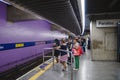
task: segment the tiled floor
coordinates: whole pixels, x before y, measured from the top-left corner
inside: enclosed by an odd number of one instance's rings
[[[80,67],[80,71],[75,74],[76,79],[73,80],[120,80],[119,75],[120,77],[120,63],[115,62],[111,62],[99,61],[91,61],[90,58],[90,52],[89,49],[85,55],[81,57],[80,61],[81,61]]]
[[[89,50],[87,50],[86,54],[83,55],[80,59],[80,70],[78,71],[73,71],[73,79],[71,79],[71,74],[69,70],[71,69],[69,67],[67,72],[63,72],[61,71],[62,69],[60,64],[55,64],[55,70],[52,69],[54,68],[51,68],[42,75],[36,79],[39,80],[120,80],[120,63],[114,62],[97,61],[91,61],[90,57],[90,53],[91,54]]]
[[[87,50],[86,54],[83,55],[80,59],[80,70],[78,71],[74,71],[74,75],[72,76],[74,76],[73,80],[120,80],[120,63],[114,62],[98,61],[91,61],[90,57],[90,53],[91,54],[89,50]],[[61,71],[55,72],[57,71],[52,71],[52,74],[51,71],[47,71],[49,72],[45,74],[47,75],[44,74],[43,76],[45,77],[40,77],[36,80],[70,80],[70,73],[68,72],[64,73],[66,72],[59,72]],[[51,76],[48,78],[46,77]],[[41,78],[43,79],[40,79]]]

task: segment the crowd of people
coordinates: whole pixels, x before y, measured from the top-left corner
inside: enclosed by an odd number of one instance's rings
[[[71,58],[75,59],[74,60],[75,65],[74,70],[79,70],[79,59],[82,54],[86,52],[86,39],[78,37],[76,38],[69,37],[68,39],[60,39],[62,40],[55,39],[54,42],[54,46],[53,46],[55,50],[55,53],[54,54],[56,58],[56,62],[58,63],[59,61],[63,66],[63,67],[62,71],[66,71],[67,66],[68,65],[66,64],[71,65]],[[65,50],[66,51],[61,51],[61,50]],[[71,52],[68,52],[69,51]],[[75,56],[72,56],[73,55]]]

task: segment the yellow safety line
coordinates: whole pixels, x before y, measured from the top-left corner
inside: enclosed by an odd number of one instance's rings
[[[52,61],[48,66],[45,67],[45,70],[42,70],[37,73],[28,80],[35,80],[44,73],[53,65]]]

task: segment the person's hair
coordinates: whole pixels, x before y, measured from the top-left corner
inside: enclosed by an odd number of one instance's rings
[[[86,42],[86,39],[83,39],[84,42]]]
[[[57,39],[55,39],[54,42],[58,45],[60,45],[60,41]]]
[[[72,36],[68,36],[69,39],[72,39]]]
[[[73,39],[76,40],[78,43],[78,38]]]
[[[62,39],[61,42],[64,43],[66,42],[65,39]]]

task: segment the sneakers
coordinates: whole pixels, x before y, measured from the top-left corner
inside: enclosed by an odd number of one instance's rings
[[[80,69],[73,68],[73,70],[77,70],[76,71]]]
[[[69,62],[66,63],[69,65],[71,65],[71,63]]]
[[[62,71],[68,71],[67,68],[66,69],[62,69]]]
[[[62,69],[62,71],[67,71],[64,69]]]

